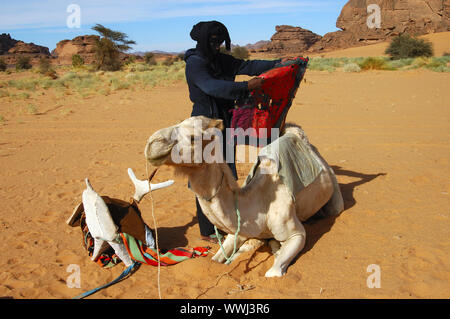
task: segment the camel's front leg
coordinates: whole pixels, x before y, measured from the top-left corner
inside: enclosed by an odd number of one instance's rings
[[[286,241],[281,241],[281,248],[276,252],[275,256],[275,260],[273,266],[266,272],[265,277],[279,277],[283,276],[286,272],[286,270],[290,263],[299,252],[304,248],[306,240],[306,233],[303,225],[299,222],[297,226],[296,232],[292,233]]]
[[[226,255],[229,259],[232,254],[234,250],[235,236],[234,234],[228,234],[222,244],[223,247]],[[226,258],[223,253],[222,249],[219,246],[219,249],[217,253],[212,257],[212,260],[217,262],[222,263],[226,262]],[[236,244],[236,253],[246,240],[247,239],[246,237],[238,236]],[[237,257],[237,253],[231,259],[231,261],[235,259]]]

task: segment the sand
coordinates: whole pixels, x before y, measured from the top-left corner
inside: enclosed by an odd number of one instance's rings
[[[264,274],[271,266],[274,258],[267,246],[244,254],[230,265],[213,263],[210,256],[186,261],[177,265],[160,268],[162,298],[262,298],[266,299],[331,298],[450,298],[450,213],[450,107],[449,74],[420,70],[409,71],[374,71],[355,74],[308,71],[288,116],[288,121],[301,125],[313,143],[335,170],[345,201],[345,211],[337,218],[320,220],[306,225],[307,245],[282,278],[265,278]],[[145,177],[144,147],[148,137],[158,129],[172,125],[188,117],[191,109],[186,83],[179,84],[136,91],[127,90],[81,99],[76,95],[57,97],[48,92],[27,100],[12,100],[7,97],[0,98],[0,113],[3,118],[0,128],[0,198],[3,205],[0,211],[0,297],[25,298],[70,298],[108,282],[118,276],[125,267],[121,264],[111,269],[103,269],[89,259],[83,247],[80,230],[64,223],[80,200],[86,176],[99,194],[129,200],[134,190],[125,170],[130,166],[141,179]],[[173,178],[175,185],[153,193],[160,246],[166,248],[203,246],[195,213],[194,194],[187,189],[187,181],[163,166],[156,174],[155,183]],[[158,298],[158,268],[144,265],[127,280],[101,291],[89,298]],[[151,200],[147,195],[139,206],[149,227],[154,227]],[[378,265],[380,272],[380,288],[368,288],[367,279],[375,273],[367,270],[370,265]],[[81,288],[70,288],[71,265],[78,265],[81,276]],[[237,170],[242,183],[252,163],[240,163]],[[38,109],[37,114],[26,114],[30,102]],[[1,79],[28,75],[0,75]],[[213,252],[220,247],[213,245]]]

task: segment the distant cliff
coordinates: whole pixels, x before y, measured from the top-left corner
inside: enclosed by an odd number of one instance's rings
[[[450,0],[350,0],[343,8],[337,20],[336,25],[341,30],[328,33],[322,37],[310,31],[299,27],[285,26],[276,26],[276,32],[269,43],[256,51],[262,52],[271,52],[281,54],[285,54],[326,51],[370,44],[385,41],[400,34],[421,35],[438,32],[450,31]],[[372,23],[378,13],[379,24]],[[373,5],[377,5],[377,9],[373,9]]]
[[[37,45],[33,43],[27,43],[11,38],[10,34],[4,33],[0,35],[0,57],[8,64],[15,64],[20,56],[26,56],[30,58],[32,64],[36,64],[40,58],[45,57],[50,57],[50,53],[47,47]]]

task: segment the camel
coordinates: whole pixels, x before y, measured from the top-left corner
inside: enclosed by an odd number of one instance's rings
[[[195,147],[200,146],[204,152],[219,135],[214,135],[210,141],[202,140],[199,145],[197,133],[212,137],[211,130],[218,132],[223,131],[223,124],[221,120],[199,116],[189,118],[178,124],[155,132],[148,140],[145,149],[145,157],[152,166],[168,165],[174,167],[175,173],[187,177],[190,183],[190,187],[197,197],[204,213],[215,226],[227,234],[222,246],[211,260],[221,263],[230,262],[236,259],[241,253],[268,241],[275,256],[273,266],[265,273],[265,277],[280,277],[284,275],[291,262],[305,246],[306,233],[302,222],[319,212],[325,216],[338,216],[344,209],[342,196],[333,170],[322,157],[314,146],[310,144],[302,129],[294,125],[286,125],[280,138],[284,137],[302,142],[320,168],[320,172],[311,183],[293,196],[278,174],[278,164],[271,159],[263,157],[250,182],[240,187],[234,178],[228,165],[222,161],[198,161],[198,153],[195,162],[180,161],[175,154],[189,155],[195,157]],[[237,249],[236,255],[229,257]],[[237,212],[241,213],[239,222]],[[235,233],[239,227],[239,234]],[[191,154],[187,154],[190,149]]]

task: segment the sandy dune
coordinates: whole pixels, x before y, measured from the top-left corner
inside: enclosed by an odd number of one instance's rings
[[[308,71],[288,116],[288,121],[301,125],[322,154],[334,168],[344,196],[346,209],[339,218],[321,220],[306,225],[307,245],[282,279],[268,279],[263,276],[274,260],[267,247],[244,254],[230,266],[210,262],[211,256],[188,261],[161,269],[161,295],[165,298],[450,298],[450,215],[450,107],[449,74],[416,70],[401,72],[380,71],[355,74]],[[123,265],[104,270],[90,260],[82,246],[80,229],[66,226],[65,221],[80,201],[86,176],[100,194],[128,200],[134,191],[125,170],[130,166],[141,179],[145,174],[144,146],[147,138],[156,130],[176,123],[189,116],[191,107],[186,84],[179,84],[140,91],[124,90],[109,95],[81,99],[76,95],[57,97],[50,92],[31,98],[39,113],[31,115],[25,111],[30,100],[12,100],[7,97],[0,98],[0,113],[4,119],[0,127],[0,196],[3,206],[0,212],[0,297],[27,298],[69,298],[110,281],[121,273]],[[161,168],[154,179],[159,182],[173,177],[176,182],[173,187],[153,193],[161,247],[169,248],[205,245],[200,239],[195,213],[194,195],[187,188],[187,181],[172,174],[171,169]],[[129,279],[96,294],[92,298],[158,298],[157,267],[143,266]],[[368,268],[373,263],[381,268],[381,288],[367,288]],[[71,273],[66,271],[71,264],[79,265],[81,272],[81,289],[69,288],[66,283]],[[150,199],[146,196],[140,207],[149,226],[154,227]],[[240,163],[239,168],[240,181],[244,180],[251,163]]]

